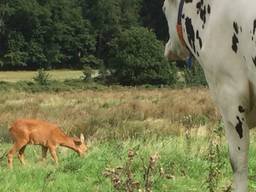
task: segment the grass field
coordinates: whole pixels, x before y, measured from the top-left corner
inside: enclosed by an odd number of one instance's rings
[[[5,71],[7,72],[1,71],[0,74],[0,80],[3,81],[11,82],[24,81],[29,81],[33,79],[37,72],[35,71]],[[60,80],[73,79],[77,79],[81,77],[82,76],[82,72],[79,70],[52,70],[47,72],[50,74],[50,79],[55,80]]]
[[[160,158],[156,163],[155,168],[152,173],[152,187],[153,191],[166,192],[173,191],[181,192],[188,191],[199,192],[207,191],[207,183],[209,164],[207,157],[207,142],[203,140],[196,140],[193,148],[188,154],[184,149],[186,145],[183,139],[179,137],[171,138],[153,140],[155,139],[143,140],[128,140],[123,142],[117,141],[102,143],[91,143],[91,148],[88,154],[83,158],[78,157],[73,152],[59,150],[59,154],[60,162],[59,166],[53,165],[50,159],[46,162],[38,162],[40,152],[38,147],[29,147],[26,152],[27,165],[22,167],[17,160],[14,163],[14,169],[10,171],[6,167],[6,163],[2,161],[2,167],[0,171],[0,178],[1,180],[0,191],[18,191],[22,192],[33,191],[57,191],[61,192],[76,191],[95,191],[106,192],[115,191],[110,178],[105,177],[103,174],[107,167],[111,169],[117,167],[124,166],[128,158],[127,153],[129,148],[136,148],[137,154],[131,167],[134,179],[140,183],[139,188],[143,189],[145,183],[143,178],[145,171],[143,166],[147,166],[150,154],[158,153]],[[224,174],[219,175],[219,187],[220,191],[229,185],[230,173],[229,163],[224,156],[226,153],[224,150],[222,156],[224,163],[221,170]],[[160,175],[160,169],[164,170],[166,175]],[[1,147],[5,149],[9,145],[5,144]]]
[[[197,192],[214,191],[219,192],[226,191],[231,181],[231,168],[229,164],[226,145],[219,114],[209,96],[208,90],[203,88],[172,89],[168,88],[154,89],[110,87],[105,89],[67,92],[35,93],[11,91],[7,92],[1,92],[0,103],[0,135],[1,141],[0,156],[10,148],[11,144],[8,131],[11,122],[18,118],[38,118],[59,124],[61,128],[70,135],[84,133],[89,147],[88,153],[82,158],[78,157],[74,152],[62,148],[58,148],[59,166],[54,165],[49,156],[47,162],[39,162],[41,151],[38,146],[31,146],[26,149],[26,166],[21,166],[16,157],[13,171],[7,168],[5,156],[1,159],[0,180],[0,191],[36,192],[47,191],[56,192],[74,191],[103,192],[126,191],[127,185],[134,185],[134,191],[175,192],[193,191]],[[256,190],[254,173],[256,169],[256,152],[254,134],[252,134],[250,154],[250,191]],[[135,155],[131,158],[128,151],[132,151]],[[119,186],[114,182],[119,181]]]

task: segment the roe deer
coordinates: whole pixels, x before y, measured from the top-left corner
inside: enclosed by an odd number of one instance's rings
[[[48,148],[51,155],[57,165],[58,161],[56,153],[56,149],[57,145],[63,146],[72,149],[80,155],[84,154],[88,148],[85,143],[83,134],[80,135],[80,139],[78,138],[68,136],[56,125],[45,121],[32,119],[19,119],[14,122],[9,130],[11,136],[14,141],[14,145],[10,150],[7,155],[8,161],[8,166],[12,169],[13,159],[13,155],[18,151],[18,158],[23,165],[24,163],[24,152],[27,144],[33,144],[42,146],[42,159],[46,159]]]

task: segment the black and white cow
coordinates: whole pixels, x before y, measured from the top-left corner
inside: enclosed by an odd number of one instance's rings
[[[166,45],[165,51],[165,55],[171,59],[184,58],[191,52],[202,66],[209,85],[210,91],[222,115],[225,126],[225,133],[228,140],[230,159],[234,174],[233,188],[235,192],[248,192],[248,160],[249,138],[249,129],[256,126],[256,0],[165,0],[163,7],[164,12],[168,22],[170,39]],[[178,25],[181,30],[177,33]]]

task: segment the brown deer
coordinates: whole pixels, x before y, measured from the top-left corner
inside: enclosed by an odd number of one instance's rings
[[[19,119],[14,122],[9,130],[11,136],[14,141],[14,145],[7,154],[8,164],[9,167],[12,168],[13,160],[13,155],[18,151],[18,158],[22,164],[25,164],[24,159],[24,152],[27,144],[42,145],[42,156],[43,160],[46,159],[48,148],[51,155],[56,164],[58,164],[58,159],[56,153],[56,149],[57,145],[63,146],[71,149],[78,153],[81,157],[87,150],[87,146],[84,141],[84,137],[82,133],[80,136],[80,139],[75,137],[69,137],[56,125],[45,121],[32,119]]]

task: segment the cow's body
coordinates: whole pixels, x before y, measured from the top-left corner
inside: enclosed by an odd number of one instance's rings
[[[210,88],[211,93],[221,112],[225,126],[225,132],[228,140],[231,163],[234,173],[234,190],[237,192],[247,192],[248,162],[249,134],[249,128],[256,127],[256,28],[256,0],[185,0],[181,21],[184,39],[188,48],[199,62],[203,68]],[[165,55],[177,56],[184,57],[187,53],[186,49],[180,43],[175,28],[177,22],[178,12],[178,7],[181,0],[165,0],[163,8],[167,18],[169,27],[170,39],[166,46]]]

